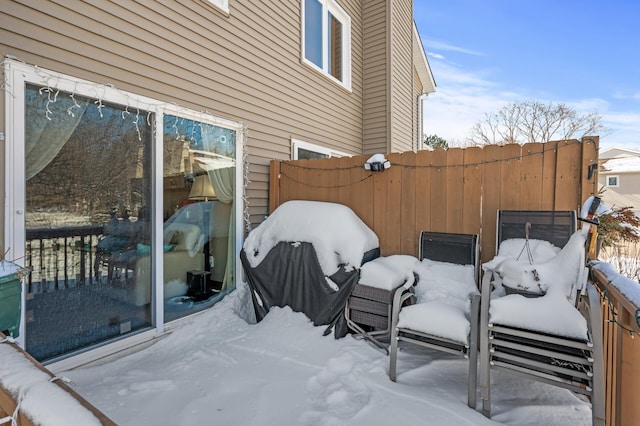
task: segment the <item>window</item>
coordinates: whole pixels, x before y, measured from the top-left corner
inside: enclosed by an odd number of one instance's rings
[[[321,71],[339,82],[347,88],[351,89],[351,49],[350,18],[342,8],[333,0],[302,0],[303,27],[302,56],[304,62]]]
[[[228,0],[209,0],[209,2],[223,11],[223,12],[228,13],[229,13],[229,11]]]
[[[337,157],[349,156],[349,154],[327,148],[317,145],[294,139],[292,139],[292,159],[295,160],[304,159]]]
[[[617,175],[609,175],[611,176],[607,176],[607,186],[610,187],[619,187],[619,176]]]

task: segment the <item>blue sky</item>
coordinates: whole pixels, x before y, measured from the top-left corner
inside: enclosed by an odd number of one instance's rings
[[[467,136],[471,127],[488,113],[494,112],[507,103],[535,99],[544,102],[564,103],[581,113],[598,112],[603,118],[602,122],[612,132],[600,138],[600,151],[614,147],[640,150],[640,2],[635,0],[582,0],[540,0],[536,1],[502,0],[414,0],[415,19],[437,86],[436,93],[430,94],[425,103],[425,133],[438,135],[450,141],[461,141]]]

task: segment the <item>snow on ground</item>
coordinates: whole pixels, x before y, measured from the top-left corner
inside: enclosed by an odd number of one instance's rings
[[[492,391],[492,421],[466,406],[467,361],[459,357],[425,349],[401,351],[398,364],[399,373],[397,384],[388,379],[388,356],[365,341],[348,336],[337,340],[330,336],[323,336],[324,326],[314,327],[307,317],[288,308],[274,308],[259,324],[250,324],[251,304],[246,287],[242,287],[211,309],[191,318],[170,335],[144,350],[101,365],[69,371],[63,374],[74,382],[76,390],[119,425],[312,425],[316,426],[413,424],[418,425],[487,425],[491,424],[536,425],[586,425],[591,423],[590,404],[570,391],[492,371],[493,384]]]
[[[297,425],[312,426],[413,424],[418,425],[479,425],[500,423],[524,425],[578,425],[591,423],[591,408],[588,402],[566,390],[492,371],[492,421],[466,406],[468,361],[459,357],[425,349],[404,348],[399,354],[397,383],[388,378],[388,356],[365,341],[348,336],[339,340],[323,335],[326,326],[315,327],[307,317],[288,308],[274,308],[259,324],[254,324],[253,309],[246,284],[241,286],[211,309],[188,319],[168,336],[144,350],[102,365],[70,371],[64,374],[74,381],[78,392],[120,425],[149,425],[168,424],[191,425]],[[365,252],[378,246],[377,237],[349,209],[333,203],[289,202],[284,204],[248,236],[244,248],[256,265],[278,241],[307,241],[313,243],[325,273],[330,274],[341,264],[358,266]],[[410,282],[417,266],[426,266],[409,256],[394,256],[382,260],[390,270]],[[373,268],[371,281],[383,271]],[[423,278],[422,286],[432,282]],[[434,281],[447,281],[445,276]]]

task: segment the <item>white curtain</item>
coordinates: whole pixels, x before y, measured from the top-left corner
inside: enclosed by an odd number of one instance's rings
[[[208,169],[207,173],[219,201],[225,204],[231,204],[228,236],[227,255],[227,261],[225,267],[225,271],[222,288],[222,292],[229,289],[233,286],[234,263],[235,253],[234,247],[235,231],[235,207],[233,203],[235,190],[235,166],[229,167]]]
[[[25,168],[26,180],[30,179],[41,171],[55,158],[69,138],[73,134],[89,104],[88,100],[79,101],[72,98],[67,94],[59,94],[44,92],[40,94],[38,90],[32,89],[26,91],[25,112]]]

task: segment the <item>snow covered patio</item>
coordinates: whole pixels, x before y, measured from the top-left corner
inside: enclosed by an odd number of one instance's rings
[[[486,419],[479,410],[466,407],[468,360],[425,349],[403,348],[400,354],[397,383],[388,379],[388,356],[362,339],[323,337],[326,326],[315,327],[307,317],[288,308],[273,308],[258,325],[253,320],[253,308],[248,287],[239,282],[238,289],[210,310],[172,324],[170,333],[142,351],[59,374],[71,378],[78,393],[118,424],[219,424],[386,425],[394,422],[422,424],[591,424],[591,405],[587,399],[560,388],[496,372],[492,374],[492,419]],[[615,274],[605,268],[606,276],[597,278],[602,304],[608,396],[607,413],[608,423],[636,418],[633,401],[636,378],[638,340],[622,331],[624,326],[635,330],[640,299],[635,283],[616,283]],[[27,391],[27,397],[20,399],[21,410],[35,414],[36,419],[53,419],[74,410],[64,404],[46,402]],[[1,365],[0,371],[3,387],[14,390],[31,386],[18,378],[22,372],[19,368]],[[396,220],[382,222],[376,216],[368,219],[376,226],[385,228],[387,256]],[[283,227],[291,226],[292,241],[301,241],[300,231],[311,227],[286,220]],[[347,261],[339,256],[319,257],[330,263],[356,264],[363,254]],[[492,233],[484,227],[487,248],[494,244]],[[377,175],[373,180],[395,182],[392,175]],[[413,241],[399,248],[404,253],[416,248]],[[417,214],[414,218],[413,226],[420,226]],[[482,220],[490,224],[489,215]],[[431,218],[430,228],[437,218]]]
[[[75,383],[74,388],[119,425],[162,424],[198,425],[387,425],[391,424],[470,425],[506,424],[521,425],[591,425],[590,404],[566,390],[506,375],[495,374],[496,389],[492,420],[466,406],[466,382],[467,366],[464,359],[428,350],[402,353],[397,383],[390,382],[387,373],[389,357],[363,340],[350,337],[339,339],[322,335],[325,326],[314,327],[306,317],[287,308],[274,308],[259,324],[251,325],[243,318],[252,315],[248,291],[243,287],[213,308],[187,321],[170,335],[145,350],[101,365],[62,373]]]

